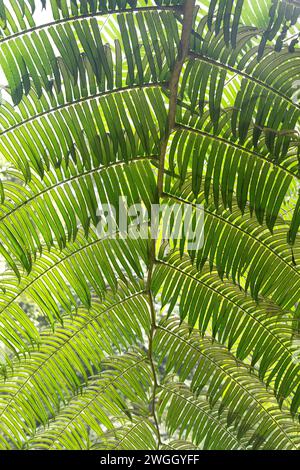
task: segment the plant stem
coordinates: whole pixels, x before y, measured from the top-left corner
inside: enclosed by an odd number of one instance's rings
[[[159,424],[155,408],[156,404],[156,396],[157,390],[159,386],[153,355],[153,341],[156,329],[156,314],[154,306],[153,297],[152,299],[152,294],[149,290],[148,294],[149,296],[149,300],[151,315],[151,326],[149,336],[149,340],[148,357],[153,377],[153,386],[151,402],[151,412],[157,432],[157,451],[161,444],[161,438]]]
[[[183,7],[183,15],[181,39],[179,45],[178,55],[176,60],[174,66],[169,83],[169,91],[170,93],[168,114],[165,131],[161,141],[158,167],[157,188],[157,196],[158,202],[163,193],[163,183],[165,159],[169,138],[175,126],[176,109],[178,96],[178,86],[180,76],[184,62],[188,56],[190,39],[192,28],[195,0],[186,0]],[[157,450],[162,444],[158,420],[155,407],[156,405],[156,394],[159,386],[153,354],[153,341],[155,333],[157,327],[156,322],[156,314],[151,289],[151,285],[153,269],[155,263],[156,243],[156,239],[151,239],[150,243],[149,258],[148,276],[146,284],[146,289],[149,296],[149,301],[151,316],[151,324],[149,336],[149,341],[148,356],[153,377],[154,382],[151,403],[151,412],[157,431]]]
[[[178,94],[178,88],[179,80],[183,65],[188,56],[190,39],[192,29],[194,6],[195,8],[195,0],[186,0],[183,7],[183,16],[181,40],[180,39],[178,55],[174,65],[169,84],[170,95],[168,116],[166,125],[165,134],[162,139],[161,143],[159,167],[157,184],[159,197],[161,196],[163,189],[163,184],[164,166],[167,146],[170,135],[175,125],[176,110]]]

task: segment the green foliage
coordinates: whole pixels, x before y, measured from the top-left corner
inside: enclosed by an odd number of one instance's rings
[[[97,1],[75,0],[0,0],[0,66],[1,70],[0,161],[5,163],[0,182],[0,449],[300,449],[300,365],[299,358],[300,304],[299,179],[300,175],[299,102],[295,96],[295,83],[300,70],[299,31],[300,6],[293,0],[121,0]],[[125,237],[117,223],[114,234],[98,234],[99,204],[117,204],[122,196],[129,204],[142,203],[150,212],[151,204],[176,202],[183,207],[204,206],[204,244],[188,251],[185,238],[179,242],[152,238],[136,239]],[[49,23],[39,24],[37,13],[45,9]]]

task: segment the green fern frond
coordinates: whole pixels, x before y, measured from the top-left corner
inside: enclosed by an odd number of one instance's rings
[[[254,449],[300,449],[300,369],[299,360],[300,306],[299,103],[299,2],[294,0],[50,0],[0,0],[0,449],[28,450],[151,450],[182,451]],[[153,229],[153,211],[163,207],[168,213],[157,218],[157,231]],[[192,229],[198,229],[196,246],[189,246]],[[192,217],[180,217],[180,210],[191,210]],[[178,237],[169,236],[179,222]],[[134,216],[127,211],[130,207],[139,208]],[[128,234],[128,226],[138,229]]]

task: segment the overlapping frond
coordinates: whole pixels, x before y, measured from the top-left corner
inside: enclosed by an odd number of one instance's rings
[[[91,306],[93,298],[97,297],[103,299],[108,290],[116,292],[120,281],[127,283],[130,278],[133,283],[138,279],[143,280],[145,268],[148,262],[148,252],[147,241],[130,240],[126,244],[124,240],[117,240],[119,234],[115,233],[116,239],[110,239],[106,236],[101,238],[91,230],[87,239],[83,234],[77,235],[76,241],[70,246],[61,251],[57,249],[43,254],[35,264],[29,276],[25,277],[19,282],[13,273],[6,272],[1,278],[0,328],[1,340],[5,348],[1,353],[5,356],[10,351],[19,354],[30,349],[33,344],[39,344],[40,338],[35,323],[29,320],[22,306],[22,297],[27,296],[33,300],[47,319],[53,326],[57,320],[63,324],[64,317],[74,313],[80,305],[85,305],[87,309]],[[120,248],[124,244],[124,251]]]
[[[121,87],[123,81],[122,77],[128,67],[127,84],[142,84],[147,74],[147,81],[166,75],[174,63],[179,34],[175,18],[171,11],[149,11],[145,10],[136,15],[119,13],[116,22],[112,21],[111,27],[114,31],[116,38],[113,46],[107,46],[101,33],[105,20],[99,22],[95,16],[85,17],[81,20],[75,19],[47,25],[17,36],[12,40],[0,42],[0,53],[1,61],[11,92],[13,103],[17,104],[22,100],[23,94],[27,95],[33,85],[38,97],[45,91],[51,95],[53,87],[60,93],[63,81],[67,100],[72,99],[70,83],[76,84],[80,80],[80,86],[77,90],[77,95],[82,91],[86,95],[88,78],[94,83],[93,88],[100,90]],[[170,31],[166,34],[163,24],[168,24]],[[139,41],[143,42],[144,48],[139,48]],[[152,51],[153,47],[157,53],[154,59]],[[122,35],[116,31],[119,25]],[[123,64],[124,58],[127,62],[127,67]],[[70,81],[67,89],[68,76]],[[107,26],[105,31],[110,30]]]
[[[91,449],[88,433],[94,432],[97,436],[99,443],[91,445],[93,449],[103,446],[121,449],[132,448],[139,448],[139,440],[142,439],[140,448],[144,448],[147,443],[151,449],[156,445],[153,436],[153,424],[140,420],[130,422],[119,430],[114,428],[111,416],[115,416],[120,422],[131,416],[131,409],[128,409],[128,400],[137,407],[147,403],[151,380],[150,370],[146,363],[147,357],[137,353],[122,356],[116,356],[102,362],[103,370],[99,376],[92,379],[82,393],[72,399],[68,405],[61,411],[45,430],[37,434],[33,439],[28,442],[29,448],[42,449]]]
[[[147,160],[141,158],[124,167],[118,163],[105,167],[85,172],[79,175],[67,170],[68,177],[63,180],[59,180],[59,175],[52,174],[52,180],[42,186],[38,181],[32,192],[30,190],[24,194],[22,188],[18,204],[7,202],[8,210],[3,206],[3,215],[0,222],[1,228],[1,253],[17,275],[20,276],[19,265],[29,273],[36,255],[43,251],[43,246],[49,249],[55,244],[62,250],[70,240],[75,241],[79,226],[82,226],[87,237],[91,226],[100,230],[104,212],[109,210],[110,205],[114,207],[116,211],[119,205],[119,198],[124,197],[129,208],[134,203],[142,202],[149,208],[155,197],[155,181]],[[11,196],[18,197],[19,188]],[[16,223],[22,231],[15,231]],[[131,185],[134,180],[137,186]],[[116,230],[118,226],[118,220],[116,220]]]
[[[197,131],[183,126],[174,133],[168,157],[168,166],[172,172],[179,174],[182,183],[186,180],[187,175],[192,176],[192,189],[196,198],[202,188],[207,201],[212,192],[216,209],[222,204],[224,208],[228,207],[232,210],[233,194],[235,190],[238,207],[243,214],[249,201],[250,214],[255,214],[258,221],[262,224],[265,219],[268,228],[272,231],[282,204],[293,179],[292,175],[283,168],[275,166],[264,157],[256,153],[233,144],[206,132]]]
[[[156,440],[156,430],[152,422],[146,417],[133,418],[131,421],[124,421],[120,427],[116,427],[113,431],[107,433],[103,437],[99,439],[99,443],[94,444],[92,449],[103,450],[151,450],[155,449],[157,445]]]
[[[37,423],[47,424],[50,418],[56,415],[61,406],[68,401],[101,366],[102,360],[108,355],[112,355],[116,351],[136,343],[138,338],[143,342],[143,336],[149,328],[149,306],[142,285],[120,288],[118,294],[107,296],[105,301],[100,304],[95,302],[91,310],[80,309],[73,320],[66,320],[63,327],[57,328],[54,334],[46,330],[42,335],[40,349],[31,352],[29,356],[14,364],[13,372],[6,370],[6,375],[1,384],[1,440],[4,446],[8,446],[10,440],[18,447],[22,446],[27,432],[35,433]],[[15,424],[12,428],[11,419]]]
[[[221,31],[227,46],[231,45],[234,49],[236,46],[236,41],[239,24],[252,25],[259,37],[258,59],[260,59],[264,52],[267,45],[271,44],[276,51],[280,51],[285,40],[289,38],[289,34],[293,29],[294,25],[299,21],[300,9],[298,3],[292,0],[265,0],[261,1],[255,0],[226,0],[222,1],[214,0],[212,1],[197,1],[197,4],[205,4],[207,7],[207,25],[209,30],[213,30],[217,34]],[[298,41],[293,38],[290,42],[289,47],[292,52]]]
[[[240,290],[228,282],[221,282],[216,272],[211,272],[204,268],[201,273],[192,265],[188,257],[182,258],[176,252],[159,261],[153,277],[153,293],[161,293],[161,307],[167,306],[169,315],[178,305],[181,320],[186,320],[192,329],[196,325],[203,336],[208,332],[221,343],[226,345],[240,361],[250,359],[250,366],[257,368],[260,378],[273,386],[278,400],[281,402],[298,388],[300,370],[299,365],[295,360],[298,349],[292,342],[295,319],[291,313],[282,311],[275,305],[262,299],[258,305]]]
[[[221,278],[230,277],[233,282],[244,287],[247,292],[249,287],[254,300],[258,298],[259,293],[270,297],[283,308],[292,309],[296,306],[299,294],[299,247],[292,251],[286,241],[286,230],[279,225],[277,230],[272,234],[263,226],[258,225],[249,215],[241,215],[239,210],[233,207],[232,211],[217,211],[212,204],[204,205],[204,242],[202,248],[190,251],[191,257],[196,260],[197,266],[201,269],[207,260],[211,268],[215,266]],[[191,189],[191,182],[187,180],[183,185],[176,182],[165,194],[166,202],[171,198],[182,204],[193,204],[195,199]],[[203,204],[204,197],[203,193],[195,200],[199,205]],[[230,250],[226,249],[230,245]]]
[[[162,414],[167,407],[166,423],[167,429],[171,436],[178,433],[180,438],[184,436],[185,439],[190,438],[196,447],[200,445],[204,449],[210,449],[223,450],[228,449],[235,450],[243,447],[235,434],[231,432],[229,427],[220,418],[217,412],[211,409],[205,397],[197,396],[196,398],[186,385],[179,383],[171,383],[162,386],[162,392],[160,396],[160,403],[159,410]]]
[[[254,374],[249,371],[249,367],[240,362],[224,348],[208,337],[200,337],[195,329],[191,334],[188,326],[180,323],[176,320],[170,319],[165,326],[164,322],[159,325],[154,341],[155,347],[161,360],[167,359],[166,370],[178,373],[181,380],[191,379],[190,389],[195,393],[200,394],[204,389],[211,406],[217,408],[220,414],[227,409],[230,417],[226,417],[228,422],[234,422],[239,436],[243,437],[248,430],[253,430],[247,445],[255,447],[292,449],[299,447],[299,429],[293,422],[286,411],[284,412],[280,409],[276,401]]]

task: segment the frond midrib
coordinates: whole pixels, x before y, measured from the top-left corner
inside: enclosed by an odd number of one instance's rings
[[[225,63],[209,57],[203,54],[194,51],[190,51],[190,57],[198,60],[202,62],[208,63],[222,69],[228,70],[236,75],[243,77],[250,81],[255,83],[268,90],[286,101],[300,111],[300,106],[296,103],[289,97],[285,94],[279,90],[273,87],[267,83],[252,75],[250,75],[244,71]]]
[[[81,14],[76,16],[71,16],[67,18],[62,18],[58,20],[54,20],[48,23],[42,25],[38,25],[7,36],[0,40],[0,45],[16,38],[22,36],[48,28],[52,26],[78,21],[90,18],[108,16],[114,14],[128,14],[137,12],[156,11],[182,11],[182,5],[165,6],[161,6],[138,7],[136,8],[115,9],[105,12],[101,12],[85,14]]]
[[[174,390],[174,388],[167,387],[161,383],[160,387],[165,390],[179,397],[188,403],[196,407],[197,408],[210,419],[216,423],[216,424],[224,430],[226,434],[229,434],[238,445],[240,447],[245,450],[246,450],[246,448],[230,430],[229,428],[224,425],[221,421],[216,419],[213,415],[214,414],[209,414],[198,402],[196,403],[192,402],[191,400],[184,396]]]
[[[204,130],[200,129],[194,128],[185,124],[176,123],[176,128],[185,130],[190,132],[194,132],[195,134],[203,136],[213,140],[221,142],[229,146],[256,157],[268,163],[271,167],[272,165],[279,168],[284,172],[294,178],[300,179],[300,175],[281,164],[277,162],[271,160],[261,153],[249,148],[243,146],[235,142],[233,142],[223,137],[216,135],[210,133]]]
[[[5,305],[0,311],[0,315],[12,304],[13,304],[15,300],[30,288],[36,282],[41,279],[41,278],[52,270],[55,269],[62,263],[76,255],[80,252],[106,240],[109,239],[110,234],[108,237],[104,237],[100,239],[93,240],[85,245],[78,248],[57,261],[56,263],[50,266],[36,277],[20,291],[8,302]]]
[[[213,363],[215,367],[221,370],[227,376],[236,383],[238,387],[242,388],[244,392],[252,398],[257,404],[270,418],[274,423],[282,432],[292,445],[295,450],[297,447],[296,445],[290,437],[286,432],[286,431],[270,412],[264,405],[264,404],[257,399],[249,390],[234,377],[230,374],[223,367],[197,347],[189,342],[184,338],[172,331],[166,328],[159,324],[157,328],[162,330],[172,335],[181,341],[185,342],[191,349],[193,349],[208,360]]]
[[[55,355],[59,353],[59,351],[84,329],[91,323],[96,320],[102,315],[112,310],[117,306],[122,304],[140,295],[145,294],[145,290],[141,290],[136,292],[117,302],[102,310],[96,315],[86,322],[71,335],[69,336],[67,340],[58,347],[48,356],[44,359],[41,363],[27,378],[23,383],[19,389],[11,396],[8,402],[0,413],[0,418],[3,416],[16,397],[16,396],[20,394],[27,383],[31,380],[34,375],[38,373],[41,368]]]
[[[262,240],[258,238],[238,225],[236,225],[227,219],[214,212],[210,211],[204,207],[204,211],[211,216],[216,218],[233,227],[233,228],[242,232],[246,235],[251,238],[256,242],[259,243],[271,252],[282,262],[283,262],[291,269],[300,277],[300,271],[297,270],[296,267],[291,264],[284,258],[280,256],[280,254]],[[193,208],[197,205],[185,199],[180,198],[180,197],[168,192],[164,192],[163,197],[170,198],[178,201],[178,202],[191,205]]]
[[[114,88],[110,90],[101,91],[95,94],[84,97],[79,98],[75,100],[61,104],[39,113],[15,124],[12,126],[0,132],[0,136],[10,133],[12,131],[38,119],[44,116],[47,116],[58,111],[62,109],[68,108],[84,102],[88,102],[98,98],[100,98],[111,95],[117,93],[121,93],[137,89],[145,89],[150,88],[163,87],[166,83],[165,81],[157,82],[153,81],[140,84],[135,84],[118,88]]]
[[[251,317],[254,322],[256,322],[265,330],[279,342],[282,347],[289,355],[292,359],[294,358],[293,354],[290,350],[278,335],[274,334],[270,328],[269,328],[263,323],[254,315],[251,315],[245,308],[240,305],[235,301],[222,292],[221,292],[212,286],[208,283],[206,283],[200,279],[174,265],[163,260],[156,260],[156,265],[165,265],[181,273],[190,278],[203,285],[214,292],[230,302],[232,304],[239,308],[238,309],[243,311],[247,316]]]
[[[100,174],[110,168],[113,168],[132,163],[145,160],[157,160],[159,156],[154,154],[149,156],[144,156],[144,155],[129,159],[128,163],[124,160],[120,160],[98,167],[90,169],[75,175],[73,175],[65,179],[47,187],[41,191],[35,194],[28,198],[23,202],[12,209],[4,215],[0,217],[0,223],[8,217],[17,211],[28,205],[37,198],[49,192],[58,187],[61,187],[72,182],[85,177],[94,173],[98,173]]]
[[[146,355],[139,360],[135,363],[131,365],[116,376],[110,381],[104,387],[100,388],[96,395],[82,408],[73,416],[61,430],[55,440],[54,440],[49,448],[50,451],[54,446],[57,441],[59,441],[59,438],[63,433],[75,420],[75,419],[83,413],[85,409],[89,407],[91,403],[97,399],[99,394],[105,391],[109,386],[114,383],[114,381],[123,376],[127,372],[132,369],[133,369],[143,362],[146,362],[147,358]],[[59,419],[59,415],[57,415],[54,420],[55,424],[55,420]],[[64,409],[61,411],[64,412]]]

